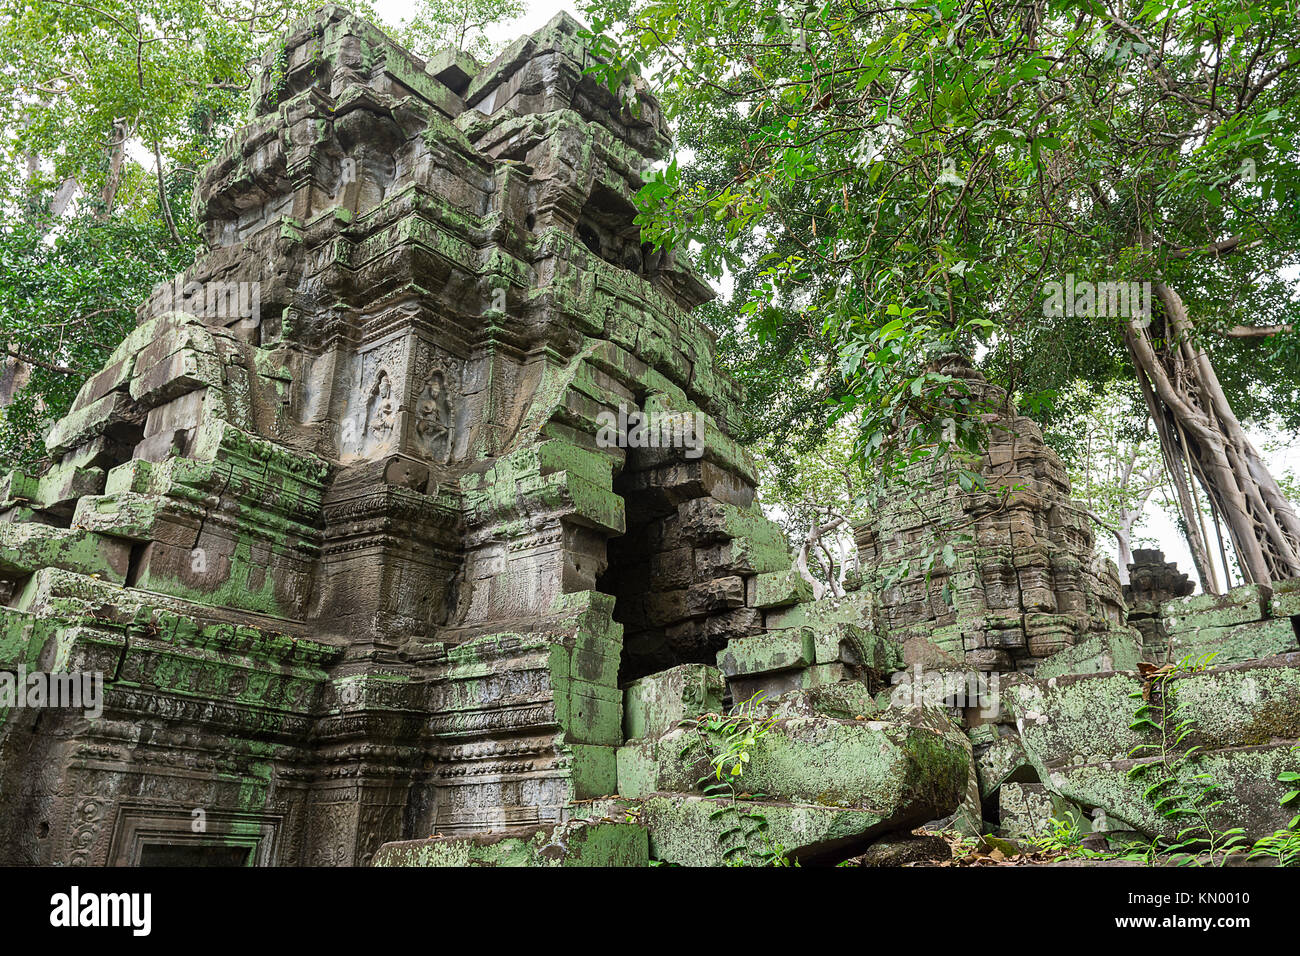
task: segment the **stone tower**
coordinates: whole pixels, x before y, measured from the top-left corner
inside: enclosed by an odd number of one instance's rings
[[[101,675],[103,713],[14,707],[0,713],[0,858],[11,863],[223,862],[342,865],[367,863],[383,841],[558,822],[574,802],[616,792],[615,749],[622,741],[620,681],[684,661],[711,662],[728,640],[761,630],[757,581],[790,567],[782,535],[757,512],[752,464],[727,435],[737,389],[714,368],[712,337],[687,313],[711,294],[682,261],[641,246],[632,195],[669,142],[657,105],[643,94],[632,111],[582,71],[591,63],[576,22],[563,14],[483,68],[459,53],[422,61],[349,12],[330,5],[300,24],[264,62],[252,115],[201,177],[195,201],[208,249],[190,270],[151,296],[132,331],[48,435],[49,468],[0,479],[0,671]],[[627,447],[595,440],[603,424],[638,411],[690,426],[695,445]]]
[[[1070,498],[1070,481],[1058,456],[1045,444],[1038,425],[1018,412],[1004,389],[989,383],[964,359],[950,356],[938,363],[938,371],[951,376],[971,414],[982,416],[988,428],[983,457],[966,465],[983,478],[983,486],[965,487],[951,476],[936,481],[929,459],[914,463],[870,523],[854,529],[864,568],[886,582],[879,594],[877,623],[883,632],[912,651],[908,659],[934,665],[961,663],[982,671],[1034,671],[1044,660],[1070,671],[1090,657],[1098,667],[1135,666],[1140,648],[1138,634],[1125,624],[1125,607],[1115,567],[1095,554],[1093,529],[1085,510]],[[954,463],[946,456],[940,467]]]

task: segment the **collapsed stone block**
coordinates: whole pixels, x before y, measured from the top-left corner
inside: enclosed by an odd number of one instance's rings
[[[762,831],[748,834],[743,838],[732,833],[737,821],[715,801],[699,796],[653,795],[637,803],[640,821],[650,833],[650,858],[682,866],[722,866],[734,862],[763,862],[768,854],[777,853],[805,865],[842,860],[863,849],[879,835],[900,829],[900,822],[884,816],[875,809],[842,808],[805,804],[794,805],[748,800],[736,808],[736,813],[748,815],[751,830],[761,817]],[[927,816],[926,810],[909,815],[918,824]]]
[[[505,830],[465,837],[444,837],[388,843],[377,852],[372,865],[379,867],[639,867],[648,865],[648,846],[646,828],[635,823],[574,820],[569,823],[532,829]]]
[[[981,800],[988,800],[997,794],[1002,787],[1010,783],[1038,783],[1037,774],[1025,753],[1017,735],[1013,733],[993,734],[993,739],[985,746],[976,748],[975,764],[979,783]]]
[[[726,677],[748,676],[778,672],[808,667],[816,662],[815,640],[812,628],[802,627],[732,641],[718,656],[718,666]]]
[[[1188,656],[1197,658],[1214,653],[1213,663],[1218,666],[1244,662],[1290,652],[1300,649],[1296,631],[1290,619],[1283,618],[1222,626],[1168,629],[1168,652],[1171,659],[1178,660]]]
[[[117,583],[124,583],[129,569],[129,544],[118,539],[83,530],[67,531],[63,529],[35,523],[0,523],[0,578],[26,578],[39,569],[49,567],[74,570]]]
[[[624,689],[623,735],[627,739],[659,736],[684,719],[721,710],[725,684],[722,674],[715,668],[697,664],[683,664],[669,670],[634,681]]]
[[[1032,840],[1050,834],[1054,821],[1078,824],[1082,832],[1090,832],[1091,824],[1089,817],[1080,807],[1052,792],[1045,785],[1037,783],[1006,782],[998,791],[1000,834],[1012,839]]]
[[[839,806],[896,807],[911,797],[943,804],[943,794],[958,792],[965,779],[968,764],[961,745],[929,728],[894,720],[841,720],[819,716],[775,718],[744,769],[744,786],[773,800]],[[703,731],[690,726],[676,728],[658,737],[630,743],[622,749],[635,749],[637,760],[620,758],[619,794],[637,796],[660,791],[690,793],[700,790],[699,780],[715,776],[707,756],[721,741],[708,739]],[[946,811],[941,806],[935,817]]]
[[[1170,736],[1138,723],[1134,713],[1151,691],[1136,674],[1067,675],[1046,680],[1022,679],[1008,689],[1007,700],[1013,709],[1021,743],[1039,778],[1052,791],[1089,809],[1100,808],[1111,818],[1147,835],[1174,836],[1183,825],[1162,815],[1145,793],[1163,766],[1172,766],[1180,751],[1161,749]],[[1206,811],[1212,825],[1220,830],[1241,827],[1252,840],[1284,826],[1293,813],[1278,803],[1284,792],[1279,774],[1300,769],[1300,652],[1213,669],[1176,678],[1170,684],[1179,704],[1178,721],[1189,720],[1190,735],[1176,747],[1198,747],[1194,761],[1179,765],[1178,785],[1186,794],[1200,793],[1208,778],[1221,788],[1213,797],[1223,803]],[[1151,718],[1158,723],[1163,712],[1158,700]]]
[[[763,610],[771,610],[811,601],[813,596],[811,587],[807,581],[795,571],[789,570],[755,575],[749,579],[746,603],[751,607]]]
[[[1272,593],[1268,606],[1268,616],[1273,618],[1300,617],[1300,578],[1282,581],[1276,581],[1272,583],[1271,588]]]
[[[1034,673],[1036,677],[1047,678],[1071,674],[1097,673],[1109,671],[1134,671],[1141,657],[1138,636],[1128,630],[1114,630],[1091,636],[1080,642],[1038,662],[1035,666]]]
[[[1233,589],[1222,595],[1206,594],[1176,598],[1165,603],[1163,607],[1165,628],[1171,632],[1220,627],[1259,621],[1267,617],[1271,589],[1257,585],[1245,585]]]
[[[764,699],[756,703],[755,710],[759,714],[776,718],[823,716],[843,720],[866,720],[877,714],[881,709],[867,684],[858,680],[844,680],[787,692],[780,695]]]
[[[824,716],[766,718],[761,704],[752,708],[752,718],[762,721],[763,728],[738,780],[745,790],[762,796],[753,798],[718,792],[713,756],[721,750],[722,737],[706,725],[687,721],[660,735],[630,741],[618,753],[619,794],[650,832],[652,858],[687,865],[719,865],[735,856],[752,861],[776,849],[805,863],[848,858],[882,833],[907,830],[927,820],[948,814],[959,806],[971,770],[969,745],[960,731],[938,714],[912,709],[890,712],[885,720],[840,719]],[[813,711],[820,706],[813,700],[801,706],[787,698],[770,710]],[[724,819],[740,823],[739,827],[716,825]],[[756,829],[744,822],[759,820],[764,824]]]

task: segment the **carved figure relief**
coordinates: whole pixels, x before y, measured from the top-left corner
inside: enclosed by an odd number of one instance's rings
[[[366,434],[368,441],[377,444],[386,444],[391,439],[394,427],[395,413],[395,404],[392,392],[392,385],[386,370],[381,369],[371,390],[367,405]]]
[[[452,449],[452,408],[442,371],[435,370],[430,373],[427,381],[416,402],[416,430],[418,446],[426,456],[439,463],[446,464],[450,461]]]

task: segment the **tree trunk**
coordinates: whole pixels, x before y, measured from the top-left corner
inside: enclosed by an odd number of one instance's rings
[[[75,195],[80,185],[74,176],[66,176],[57,188],[43,219],[37,219],[42,232],[46,232],[57,223]],[[29,185],[36,177],[40,170],[40,155],[33,150],[29,150],[26,155],[26,180]],[[32,113],[24,112],[21,125],[26,129],[32,124]],[[39,100],[40,107],[49,107],[49,97]],[[117,168],[120,173],[121,158],[117,158]],[[110,169],[112,169],[113,158],[110,152]]]
[[[809,540],[805,540],[796,555],[794,569],[810,585],[814,600],[820,600],[824,595],[825,587],[810,571],[808,565],[808,556],[810,548]]]
[[[173,217],[170,203],[166,194],[163,166],[159,144],[156,138],[153,143],[153,147],[156,166],[156,178],[161,211],[173,242],[178,246],[182,242]]]
[[[79,188],[79,182],[73,177],[66,177],[56,191],[50,206],[48,228],[54,225],[61,217]]]
[[[1139,514],[1122,508],[1115,534],[1117,545],[1120,584],[1125,585],[1130,583],[1128,567],[1134,562],[1131,547],[1131,528]]]
[[[1160,440],[1163,456],[1174,484],[1193,557],[1206,591],[1219,591],[1206,540],[1204,518],[1189,485],[1188,474],[1198,482],[1226,522],[1241,569],[1251,582],[1263,584],[1300,576],[1300,521],[1232,411],[1208,355],[1195,340],[1186,308],[1176,291],[1160,281],[1152,284],[1163,316],[1146,324],[1131,319],[1125,327],[1125,339]]]
[[[1149,377],[1137,358],[1137,349],[1130,345],[1130,355],[1134,358],[1140,387],[1156,427],[1166,471],[1173,485],[1180,513],[1183,519],[1183,529],[1196,572],[1206,593],[1221,593],[1198,518],[1198,510],[1178,441],[1176,426],[1161,404]]]
[[[825,543],[825,536],[848,522],[845,517],[836,515],[823,524],[816,517],[797,553],[794,565],[795,571],[811,585],[815,600],[819,600],[829,592],[832,597],[838,597],[842,594],[837,586],[836,563]],[[825,585],[811,573],[808,563],[810,553],[818,555],[817,559],[828,581]]]
[[[111,213],[121,181],[121,173],[126,154],[126,145],[132,131],[125,116],[114,120],[107,149],[108,159],[108,171],[101,192],[102,211],[99,218],[107,219]]]
[[[1086,511],[1089,518],[1102,528],[1110,533],[1116,539],[1118,562],[1117,566],[1118,576],[1121,585],[1126,585],[1130,583],[1128,567],[1132,562],[1131,541],[1131,527],[1140,512],[1121,511],[1120,523],[1114,525],[1110,524],[1094,511],[1090,509]]]

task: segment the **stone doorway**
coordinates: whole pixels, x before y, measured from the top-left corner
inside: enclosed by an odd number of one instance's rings
[[[597,580],[597,589],[616,598],[614,617],[624,628],[619,685],[682,663],[713,664],[728,640],[762,631],[762,615],[747,602],[749,582],[757,572],[767,570],[765,556],[756,557],[749,538],[740,536],[738,526],[753,518],[756,525],[764,521],[753,512],[754,488],[706,457],[687,458],[687,448],[641,448],[628,450],[625,467],[615,480],[614,489],[625,501],[626,533],[608,541],[607,567]],[[778,549],[784,558],[784,542]]]

